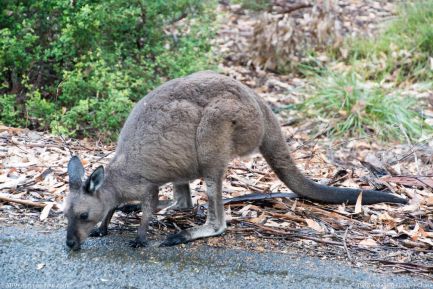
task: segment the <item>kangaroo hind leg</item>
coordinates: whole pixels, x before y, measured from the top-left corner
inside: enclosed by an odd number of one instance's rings
[[[222,234],[226,228],[226,224],[222,199],[222,178],[224,171],[223,169],[221,172],[207,176],[205,180],[207,187],[207,192],[209,204],[208,209],[208,214],[206,222],[204,225],[183,230],[178,233],[170,235],[161,243],[161,246],[171,246],[191,241],[196,239],[214,236]]]
[[[200,169],[206,183],[207,188],[208,202],[209,202],[207,219],[204,225],[183,230],[178,233],[168,236],[161,244],[161,246],[171,246],[201,238],[219,235],[225,231],[226,225],[222,195],[222,182],[225,169],[233,154],[233,144],[231,140],[233,132],[231,119],[221,117],[218,113],[218,109],[207,108],[197,130],[197,150]]]

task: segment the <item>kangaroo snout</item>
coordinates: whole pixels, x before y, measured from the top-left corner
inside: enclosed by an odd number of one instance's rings
[[[66,241],[66,245],[71,249],[75,251],[80,249],[80,242],[76,240],[72,239],[67,239]]]
[[[80,249],[81,242],[77,235],[69,231],[67,233],[66,240],[66,244],[70,249],[75,251]]]

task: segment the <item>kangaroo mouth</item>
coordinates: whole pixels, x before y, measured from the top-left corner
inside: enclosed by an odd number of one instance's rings
[[[81,247],[80,245],[77,245],[73,247],[70,249],[73,251],[78,251],[82,248]]]
[[[66,244],[69,248],[70,249],[73,251],[77,251],[81,249],[81,245],[79,241],[72,240],[68,240],[67,239]]]

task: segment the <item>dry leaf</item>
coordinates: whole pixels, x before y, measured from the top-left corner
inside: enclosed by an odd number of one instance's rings
[[[433,241],[429,239],[424,238],[420,238],[418,241],[428,244],[432,247],[433,247]]]
[[[433,206],[433,196],[429,197],[428,197],[424,199],[424,201],[427,206]]]
[[[366,239],[363,239],[365,240],[360,241],[358,245],[364,247],[377,247],[378,245],[378,243],[374,240],[370,238]]]
[[[22,176],[21,176],[17,179],[11,179],[10,181],[3,183],[5,184],[0,185],[0,190],[5,189],[10,189],[14,190],[18,187],[17,186],[22,184],[25,183],[26,180],[26,176],[24,175]]]
[[[295,202],[294,200],[293,204],[291,208],[291,211],[295,212],[297,204],[297,201],[299,200],[295,199]]]
[[[358,214],[362,212],[362,192],[361,192],[358,197],[356,202],[354,214]]]
[[[400,218],[395,218],[389,215],[388,212],[385,212],[378,215],[378,220],[382,222],[386,222],[388,224],[393,223],[391,224],[396,224],[401,222],[403,220]]]
[[[265,226],[277,228],[288,228],[290,227],[290,223],[288,222],[277,222],[270,220],[268,220],[265,225]]]
[[[420,207],[420,199],[417,197],[409,201],[409,204],[402,207],[401,210],[404,212],[415,212],[419,211]]]
[[[428,237],[429,237],[429,234],[420,226],[418,222],[417,221],[413,229],[409,231],[403,230],[401,231],[404,233],[410,236],[413,241],[417,241],[419,238]]]
[[[232,212],[231,207],[229,204],[227,211],[226,209],[225,214],[225,218],[227,222],[231,222],[229,221],[233,220]]]
[[[251,218],[247,221],[249,221],[253,223],[260,224],[264,224],[266,220],[266,214],[264,213],[259,216],[255,218]]]
[[[318,232],[323,233],[325,231],[323,227],[318,223],[315,221],[311,219],[305,219],[306,224],[307,222],[308,227]]]
[[[249,211],[252,206],[253,205],[246,205],[248,206],[244,206],[242,209],[238,210],[238,213],[243,213],[247,211]]]
[[[419,236],[418,232],[420,228],[419,224],[417,223],[416,222],[414,229],[410,230],[412,231],[407,232],[409,236],[410,236],[413,241],[416,241],[418,238],[418,234]]]
[[[282,210],[286,210],[288,207],[287,205],[282,202],[276,202],[272,204],[273,208]]]
[[[40,221],[44,221],[48,216],[50,211],[54,205],[54,203],[53,202],[49,202],[43,209],[40,215]]]

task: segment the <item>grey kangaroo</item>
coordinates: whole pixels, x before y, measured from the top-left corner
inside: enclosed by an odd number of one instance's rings
[[[146,233],[149,221],[157,206],[159,186],[169,182],[174,183],[174,208],[187,209],[192,207],[189,181],[199,178],[204,178],[207,188],[208,202],[208,211],[206,223],[168,236],[160,245],[171,246],[200,238],[218,235],[224,232],[226,224],[222,198],[222,182],[225,170],[228,164],[234,157],[247,155],[258,148],[270,166],[287,187],[300,196],[325,203],[355,203],[361,190],[364,205],[381,202],[406,203],[405,199],[384,192],[324,186],[307,179],[296,167],[291,158],[288,146],[282,134],[278,120],[271,110],[257,94],[247,87],[234,79],[212,72],[205,71],[169,81],[154,90],[136,104],[125,123],[121,131],[115,155],[105,170],[101,165],[86,180],[84,169],[78,157],[72,157],[68,165],[70,191],[64,210],[68,220],[67,237],[67,246],[76,251],[89,234],[93,236],[102,236],[107,234],[107,227],[115,209],[119,204],[131,201],[142,201],[142,217],[137,236],[130,244],[135,247],[146,246]],[[99,221],[103,221],[98,228],[92,229]]]

